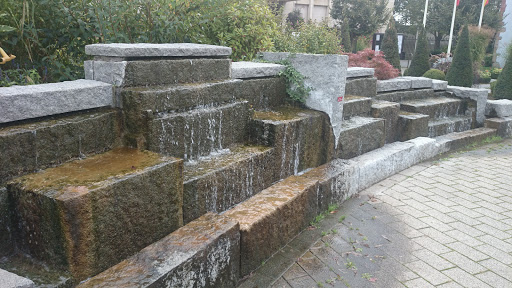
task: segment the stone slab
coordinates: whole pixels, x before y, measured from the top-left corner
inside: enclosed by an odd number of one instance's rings
[[[400,102],[409,100],[418,99],[431,98],[437,96],[433,89],[419,89],[417,90],[408,90],[380,93],[373,98],[373,99],[377,100],[393,102]]]
[[[347,79],[345,90],[345,94],[348,95],[360,96],[365,97],[369,97],[374,98],[377,94],[377,78],[356,78],[354,79]]]
[[[232,51],[229,47],[209,45],[204,44],[184,43],[157,44],[149,43],[136,43],[132,44],[122,43],[112,43],[110,44],[93,44],[85,46],[85,51],[87,55],[98,56],[121,57],[146,58],[147,57],[213,57],[230,56]]]
[[[416,113],[427,115],[432,119],[444,118],[453,116],[463,114],[462,100],[456,98],[436,97],[431,98],[427,98],[402,101],[400,104],[400,109],[407,112]]]
[[[405,141],[419,137],[428,137],[428,126],[429,116],[421,114],[413,113],[408,113],[404,113],[399,114],[397,130],[397,136],[399,141]]]
[[[391,143],[397,140],[397,129],[398,117],[400,110],[400,104],[395,102],[379,101],[377,100],[372,102],[371,111],[371,116],[374,118],[381,118],[385,120],[386,143]]]
[[[380,119],[364,117],[355,117],[344,121],[342,126],[343,130],[341,131],[337,151],[337,157],[343,159],[349,159],[384,146],[385,142],[385,126],[384,119]]]
[[[151,152],[127,148],[119,148],[103,154],[76,161],[18,178],[8,183],[7,189],[15,207],[13,218],[14,236],[17,248],[35,258],[70,271],[75,279],[79,281],[96,274],[115,264],[153,242],[182,226],[183,160],[165,157]]]
[[[240,260],[239,250],[240,244],[239,226],[237,222],[233,221],[226,217],[208,213],[143,249],[133,256],[125,260],[96,276],[78,285],[79,288],[100,287],[236,287],[239,278]]]
[[[345,96],[344,109],[344,118],[345,120],[355,116],[369,116],[371,111],[372,100],[368,97],[353,96],[348,94]]]
[[[412,81],[409,79],[399,77],[397,78],[386,80],[378,80],[377,83],[377,93],[387,92],[392,91],[407,90],[412,88]]]
[[[345,93],[346,76],[348,64],[348,56],[342,55],[293,54],[287,53],[274,53],[266,52],[262,54],[264,60],[275,62],[287,59],[305,78],[304,82],[306,86],[313,89],[306,101],[306,106],[313,109],[325,112],[329,116],[334,135],[336,139],[335,143],[338,143],[338,138],[341,131],[341,124],[343,120],[343,100]]]
[[[264,77],[273,77],[278,76],[281,71],[285,70],[286,67],[283,65],[270,63],[254,62],[243,61],[239,62],[232,62],[232,78],[237,79],[257,78]]]
[[[348,68],[347,69],[347,78],[370,77],[373,77],[375,69],[374,68],[354,67],[350,67]]]
[[[108,110],[103,112],[87,113],[75,116],[54,119],[36,123],[8,127],[0,129],[0,185],[15,177],[57,164],[89,155],[101,153],[111,149],[115,146],[120,135],[117,112]]]
[[[35,287],[35,286],[34,282],[26,278],[22,277],[10,272],[0,269],[0,278],[1,280],[0,287],[5,288],[31,288]]]
[[[263,262],[285,245],[306,227],[318,213],[317,208],[317,202],[318,180],[297,176],[291,176],[261,192],[224,213],[225,216],[240,223],[240,251],[241,267],[240,272],[242,277],[259,267]]]
[[[466,147],[473,143],[481,142],[490,137],[496,136],[498,130],[489,128],[478,128],[472,130],[461,132],[456,132],[441,136],[437,137],[436,138],[437,143],[444,146],[444,152],[458,149]]]
[[[413,89],[432,88],[432,79],[424,77],[420,77],[404,76],[406,77],[401,77],[402,79],[411,80],[411,88]]]
[[[247,101],[252,108],[256,110],[271,110],[277,107],[284,105],[289,98],[286,92],[287,87],[285,79],[281,77],[276,78],[246,79],[239,83],[239,87],[234,91],[236,98]]]
[[[76,80],[57,83],[23,86],[16,86],[0,88],[0,123],[5,123],[72,112],[96,108],[113,106],[113,89],[111,85],[97,81],[85,80]]]
[[[507,99],[502,99],[498,100],[487,100],[486,108],[485,111],[485,115],[488,117],[507,117],[512,116],[512,101]]]
[[[432,79],[432,89],[435,91],[439,91],[446,90],[448,85],[448,82],[446,81],[434,79]]]
[[[455,86],[448,86],[446,91],[452,92],[456,97],[463,98],[467,98],[472,100],[476,102],[476,123],[478,127],[484,126],[486,105],[487,101],[488,91],[487,89],[479,89],[463,87]]]
[[[485,123],[485,127],[487,128],[496,129],[497,131],[497,135],[503,138],[508,138],[512,136],[512,117],[504,117],[502,118],[496,118],[486,119]]]
[[[472,128],[472,117],[468,116],[456,116],[454,117],[449,117],[432,120],[430,120],[428,126],[429,132],[428,136],[432,138],[443,135],[455,132],[461,132],[469,130]]]
[[[185,224],[208,212],[220,213],[251,197],[279,180],[277,171],[279,166],[275,165],[276,161],[275,148],[259,146],[245,146],[232,149],[227,153],[204,158],[197,161],[184,163],[184,187],[183,214]]]

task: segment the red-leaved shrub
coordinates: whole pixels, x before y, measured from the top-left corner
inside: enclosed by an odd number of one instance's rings
[[[345,54],[349,56],[349,67],[357,67],[374,68],[375,72],[374,74],[377,79],[382,80],[390,79],[395,78],[400,74],[399,70],[393,67],[390,63],[385,60],[384,55],[382,51],[377,52],[368,48],[363,50],[356,53],[358,54],[351,54],[353,53]]]

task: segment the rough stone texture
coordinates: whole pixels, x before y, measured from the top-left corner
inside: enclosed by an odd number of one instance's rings
[[[399,77],[397,78],[386,80],[381,80],[377,81],[377,93],[393,91],[405,90],[413,88],[412,87],[412,81],[409,79]]]
[[[8,183],[7,188],[15,208],[13,212],[14,241],[19,249],[35,258],[70,271],[76,280],[81,280],[100,272],[113,265],[137,251],[182,226],[183,160],[163,157],[150,152],[141,152],[134,149],[123,148],[82,160],[77,161],[18,178]]]
[[[375,97],[377,94],[377,78],[359,78],[357,79],[347,79],[345,90],[345,95],[352,95],[366,97]]]
[[[346,74],[348,63],[348,56],[342,55],[293,54],[287,53],[267,53],[263,53],[263,59],[274,62],[286,59],[288,59],[291,63],[301,74],[305,76],[305,85],[312,88],[310,95],[306,100],[306,106],[313,109],[325,112],[329,116],[334,135],[337,143],[343,120],[343,98],[345,94]]]
[[[428,137],[429,127],[428,129],[429,116],[427,115],[410,113],[400,114],[398,119],[397,134],[399,141],[406,141],[410,139],[413,139],[417,137]]]
[[[284,78],[279,77],[279,78],[249,79],[239,82],[239,87],[235,90],[237,99],[246,100],[253,109],[258,110],[270,110],[283,105],[288,98],[286,91],[286,83]]]
[[[294,175],[309,168],[313,168],[326,163],[334,157],[334,137],[326,115],[318,111],[287,107],[268,112],[256,111],[253,119],[250,124],[249,139],[252,143],[256,143],[260,145],[275,147],[275,157],[273,161],[275,175],[274,179],[283,179],[291,175]],[[322,138],[322,142],[317,140]]]
[[[0,185],[16,176],[25,174],[73,159],[93,154],[101,153],[114,147],[120,133],[118,125],[117,113],[112,111],[89,113],[81,115],[50,120],[33,124],[27,124],[0,129]]]
[[[432,119],[439,118],[443,118],[463,114],[462,100],[453,98],[436,97],[438,98],[430,98],[410,100],[402,101],[400,104],[400,109],[407,112],[416,113],[427,115]]]
[[[10,220],[10,214],[8,198],[7,190],[3,187],[0,187],[0,257],[4,256],[12,252],[13,245],[12,244],[11,233],[10,229],[11,225]]]
[[[184,170],[184,190],[183,211],[184,223],[187,223],[208,212],[215,212],[220,213],[230,208],[256,194],[262,190],[270,186],[279,179],[276,180],[275,149],[258,146],[249,146],[247,147],[241,147],[223,155],[202,159],[196,162],[190,163],[185,163]]]
[[[462,87],[454,86],[448,86],[447,91],[452,92],[456,97],[463,98],[468,98],[476,102],[476,122],[479,127],[483,126],[485,118],[485,112],[488,93],[488,89],[478,89]]]
[[[98,56],[121,57],[146,58],[147,57],[211,57],[230,56],[232,49],[228,47],[202,44],[186,43],[155,44],[151,43],[137,43],[133,44],[121,43],[113,43],[109,44],[93,44],[85,46],[85,51],[87,55]]]
[[[291,176],[266,189],[244,202],[227,211],[224,215],[240,223],[241,243],[240,242],[241,276],[247,275],[259,266],[274,253],[287,243],[309,224],[318,213],[317,206],[318,180],[297,176]]]
[[[375,69],[371,68],[355,67],[350,67],[348,68],[347,69],[347,78],[370,77],[373,77]]]
[[[401,77],[402,79],[411,80],[411,88],[413,89],[432,88],[433,83],[432,79],[424,77],[418,77],[404,76],[406,77]]]
[[[243,143],[245,139],[247,126],[249,119],[249,108],[247,102],[236,102],[216,107],[209,107],[177,113],[161,113],[153,115],[148,122],[147,127],[141,126],[145,131],[142,141],[146,141],[145,145],[139,145],[139,147],[145,147],[152,151],[166,155],[182,158],[186,160],[195,160],[202,156],[207,156],[215,152],[220,151],[238,143]],[[138,143],[142,140],[136,139]]]
[[[240,260],[240,245],[239,224],[226,217],[209,213],[179,229],[160,240],[146,247],[138,253],[96,276],[78,285],[79,288],[96,287],[236,287],[239,278]]]
[[[505,117],[503,118],[496,118],[486,119],[485,123],[485,127],[487,128],[496,129],[497,131],[497,135],[503,138],[507,138],[512,136],[512,117]]]
[[[372,102],[371,98],[366,97],[354,96],[347,94],[345,98],[344,107],[344,119],[348,119],[355,116],[370,116]]]
[[[337,148],[337,158],[349,159],[384,146],[385,142],[385,123],[383,119],[368,118],[362,117],[355,117],[344,121],[342,125],[343,129],[340,134],[339,142]]]
[[[90,60],[84,62],[85,75],[85,79],[94,80],[103,82],[111,84],[119,87],[124,85],[125,74],[126,68],[128,61],[106,61]]]
[[[488,117],[507,117],[512,116],[512,101],[507,99],[503,99],[499,100],[487,100],[486,108],[485,111],[485,115]]]
[[[254,62],[241,61],[239,62],[232,62],[232,78],[237,79],[257,78],[264,77],[273,77],[278,75],[282,71],[286,69],[284,65],[270,63]]]
[[[0,278],[1,280],[0,287],[5,288],[31,288],[35,287],[35,286],[34,282],[28,279],[9,272],[4,270],[0,269]]]
[[[386,93],[380,93],[376,96],[374,98],[375,100],[379,100],[393,102],[400,102],[408,100],[418,99],[429,98],[435,97],[434,91],[431,89],[418,89],[420,90],[402,91],[398,91]]]
[[[386,143],[391,143],[397,140],[397,131],[398,117],[400,110],[400,104],[392,102],[382,101],[373,101],[371,108],[371,116],[375,118],[381,118],[385,120],[385,125]]]
[[[448,82],[446,81],[434,79],[432,79],[432,89],[435,91],[439,91],[446,90],[447,88]]]
[[[23,86],[16,86],[0,88],[0,123],[4,123],[53,115],[90,109],[104,107],[113,106],[113,97],[112,86],[101,82],[86,80],[76,80],[57,83]]]
[[[433,138],[439,136],[455,132],[461,132],[469,130],[472,128],[472,117],[464,116],[458,116],[456,117],[450,117],[432,120],[430,120],[428,125],[429,133],[429,137]]]
[[[454,133],[449,134],[437,137],[436,140],[440,145],[444,145],[444,152],[451,150],[454,150],[465,147],[473,143],[481,142],[487,138],[491,137],[496,136],[498,130],[487,128],[478,128],[471,130],[462,132]]]

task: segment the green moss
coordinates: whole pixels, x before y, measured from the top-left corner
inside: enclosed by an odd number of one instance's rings
[[[308,110],[296,107],[290,106],[284,106],[272,111],[254,111],[254,118],[263,120],[282,121],[296,119],[300,118],[300,113],[307,113],[312,110]]]

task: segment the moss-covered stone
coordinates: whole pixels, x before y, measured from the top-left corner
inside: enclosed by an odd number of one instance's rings
[[[283,105],[289,98],[286,92],[286,83],[284,78],[279,77],[277,78],[272,78],[250,79],[244,80],[238,84],[238,87],[236,91],[236,97],[239,99],[248,101],[249,105],[256,110],[262,110],[271,109]]]
[[[340,134],[337,150],[337,158],[348,159],[358,156],[381,147],[385,144],[385,127],[383,119],[360,117],[354,117],[345,121],[342,124],[343,129]]]
[[[428,128],[429,116],[427,115],[420,114],[408,112],[401,112],[398,119],[397,136],[399,141],[405,141],[419,137],[428,137]]]
[[[399,103],[383,101],[374,101],[372,104],[372,108],[371,113],[372,117],[377,118],[381,118],[385,120],[386,143],[391,143],[397,140],[397,129],[398,117],[400,110],[400,105]]]
[[[7,191],[4,187],[0,187],[0,257],[8,255],[12,252],[14,247],[12,242],[11,235],[11,221],[8,197]]]
[[[81,280],[89,276],[96,274],[178,228],[182,225],[182,177],[183,161],[170,158],[164,158],[153,153],[124,148],[115,150],[83,160],[76,161],[13,180],[7,186],[14,205],[13,218],[15,230],[14,237],[18,248],[36,258],[71,271],[75,279]]]

